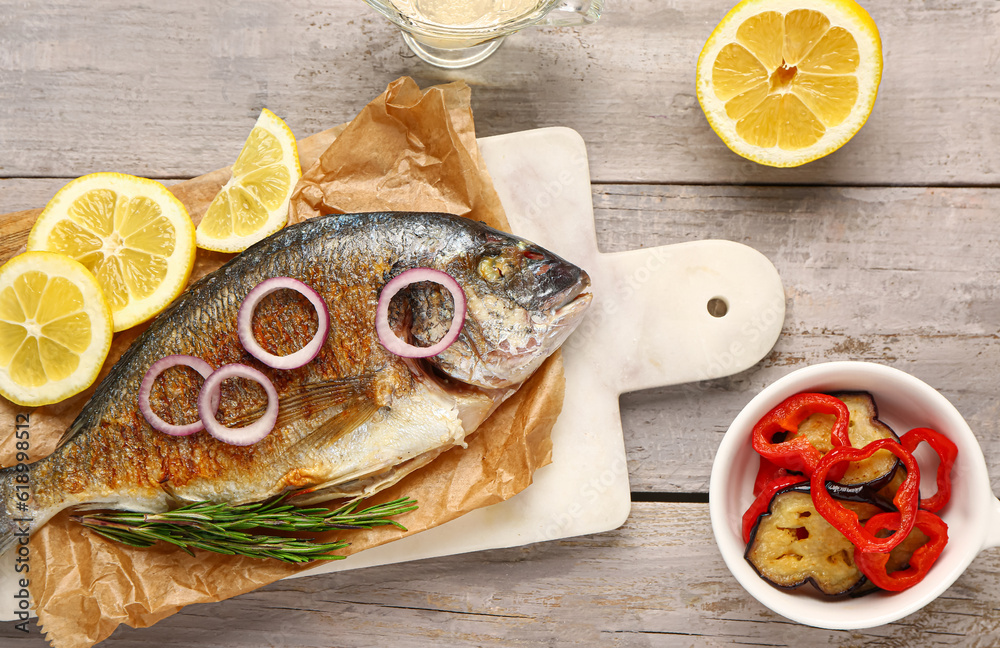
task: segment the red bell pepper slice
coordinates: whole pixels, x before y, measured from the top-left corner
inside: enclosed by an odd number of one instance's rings
[[[830,524],[844,535],[860,551],[869,553],[892,551],[910,532],[914,524],[919,506],[919,467],[913,455],[893,439],[880,439],[870,443],[863,448],[845,446],[834,448],[822,458],[811,476],[811,494],[815,508]],[[866,459],[881,449],[889,450],[902,461],[907,471],[907,476],[895,495],[893,501],[901,515],[898,533],[886,538],[878,538],[861,526],[857,513],[845,507],[831,496],[826,487],[826,482],[831,469],[839,464]]]
[[[742,532],[744,544],[748,544],[750,540],[750,534],[758,518],[768,510],[771,501],[778,491],[792,485],[805,482],[808,478],[803,475],[778,475],[762,486],[754,501],[744,514],[742,520]]]
[[[930,428],[914,428],[900,438],[901,445],[912,454],[921,441],[926,442],[937,454],[940,460],[937,471],[937,492],[932,496],[920,500],[920,508],[935,513],[941,510],[950,500],[951,488],[951,471],[957,457],[958,450],[956,445],[944,435]]]
[[[774,464],[764,457],[760,457],[760,464],[753,488],[753,493],[754,497],[760,494],[764,487],[775,478],[787,476],[790,474],[786,469]]]
[[[864,575],[876,586],[887,591],[902,591],[922,581],[942,552],[948,540],[947,525],[940,517],[928,511],[920,510],[916,515],[915,526],[928,536],[929,540],[915,551],[909,560],[909,568],[891,573],[887,573],[887,563],[890,557],[888,552],[855,552],[855,563]],[[872,517],[865,525],[865,530],[873,535],[885,529],[897,531],[895,535],[906,537],[899,530],[902,516],[897,512],[885,512]]]
[[[834,447],[851,446],[848,432],[849,411],[842,401],[830,395],[818,393],[801,393],[790,397],[768,412],[753,428],[751,440],[754,450],[773,464],[788,470],[812,474],[823,455],[804,435],[797,435],[777,443],[772,442],[775,435],[782,432],[794,434],[802,422],[815,413],[832,414],[837,418],[830,437]],[[839,465],[830,477],[836,480],[842,477],[848,467]]]

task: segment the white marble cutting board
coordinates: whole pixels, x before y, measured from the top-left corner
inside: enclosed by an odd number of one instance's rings
[[[748,369],[769,351],[779,335],[784,317],[784,293],[776,270],[764,256],[747,246],[727,241],[700,241],[615,253],[601,253],[597,246],[586,146],[579,134],[567,128],[550,128],[480,139],[481,149],[514,233],[540,244],[585,269],[592,277],[595,300],[584,322],[564,346],[566,389],[565,405],[552,433],[554,461],[536,472],[533,485],[510,500],[475,511],[442,526],[303,572],[302,576],[557,539],[615,529],[623,523],[630,512],[630,493],[618,398],[624,392],[720,377]],[[0,620],[11,620],[17,581],[10,565],[0,565]],[[727,304],[727,314],[718,318],[709,313],[708,302],[714,298]]]
[[[512,231],[551,250],[585,269],[592,277],[595,300],[583,324],[564,346],[566,389],[565,405],[552,433],[554,461],[536,472],[533,485],[510,500],[474,511],[452,522],[308,571],[306,575],[524,544],[611,530],[623,524],[630,511],[630,492],[618,400],[624,392],[720,377],[745,370],[763,358],[777,340],[784,318],[784,294],[778,272],[763,255],[744,245],[726,241],[700,241],[611,254],[598,251],[586,147],[581,135],[568,128],[548,128],[480,139],[481,150],[508,217]],[[724,317],[711,316],[707,303],[717,297],[729,306]]]

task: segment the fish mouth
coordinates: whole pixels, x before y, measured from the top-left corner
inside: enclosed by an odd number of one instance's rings
[[[549,299],[551,306],[538,317],[533,318],[539,334],[537,340],[551,352],[565,341],[579,325],[593,301],[594,295],[591,289],[591,280],[585,271],[575,268],[578,273],[576,281]]]
[[[574,325],[581,318],[592,302],[594,296],[591,290],[592,284],[589,275],[581,269],[577,269],[579,273],[577,280],[569,287],[563,290],[559,296],[562,300],[552,306],[551,311],[555,321],[561,326]]]
[[[519,288],[523,295],[530,297],[520,303],[529,310],[536,313],[552,313],[571,302],[592,284],[588,273],[578,266],[540,248],[536,250],[532,249],[525,253],[527,263],[524,283]]]
[[[569,324],[578,322],[592,303],[594,295],[591,291],[583,292],[582,291],[561,306],[554,310],[554,314],[559,324],[564,326]]]

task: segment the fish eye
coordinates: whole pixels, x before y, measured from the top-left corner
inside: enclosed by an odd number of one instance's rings
[[[516,268],[509,259],[502,255],[482,257],[478,265],[478,272],[483,279],[490,283],[499,283],[516,271]]]
[[[498,283],[502,277],[501,273],[497,268],[497,257],[483,257],[478,264],[478,273],[483,279],[490,283]]]

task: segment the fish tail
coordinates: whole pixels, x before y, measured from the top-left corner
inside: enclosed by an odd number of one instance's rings
[[[19,540],[23,538],[22,544],[26,544],[28,536],[33,527],[33,503],[31,502],[30,477],[31,465],[22,463],[8,468],[0,469],[0,556],[4,555],[18,544]]]

